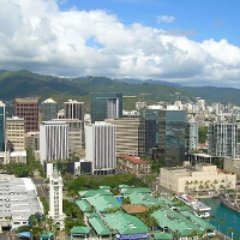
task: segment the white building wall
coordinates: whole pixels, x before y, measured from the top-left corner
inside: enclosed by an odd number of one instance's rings
[[[69,156],[68,130],[68,126],[65,122],[61,122],[48,121],[44,122],[40,125],[40,159],[43,164],[44,161],[55,160],[64,160],[68,158]]]
[[[92,172],[98,171],[102,171],[106,170],[106,171],[115,169],[116,165],[116,127],[110,124],[105,123],[101,122],[102,123],[94,123],[96,124],[86,126],[85,130],[86,138],[85,140],[86,144],[86,161],[91,161],[92,163]]]

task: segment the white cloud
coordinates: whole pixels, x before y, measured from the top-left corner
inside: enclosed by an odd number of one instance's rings
[[[185,36],[177,34],[161,29],[154,28],[136,23],[125,25],[115,16],[103,11],[81,11],[74,9],[62,12],[58,6],[60,0],[2,0],[0,11],[0,69],[28,69],[39,73],[63,76],[102,75],[112,77],[130,77],[146,79],[158,79],[182,82],[189,84],[211,83],[217,85],[230,82],[234,85],[239,85],[240,73],[240,48],[231,44],[225,39],[218,41],[208,39],[202,42],[198,42],[191,40]]]
[[[171,23],[175,21],[175,17],[174,16],[162,15],[163,16],[158,16],[157,18],[157,22],[160,23]]]

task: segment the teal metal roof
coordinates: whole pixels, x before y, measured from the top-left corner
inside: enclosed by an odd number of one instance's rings
[[[97,212],[104,212],[110,209],[120,209],[121,204],[117,201],[115,197],[106,195],[102,195],[96,194],[98,195],[94,195],[96,196],[86,198],[86,201],[88,201],[88,203],[94,207]]]
[[[82,212],[86,212],[91,211],[91,205],[84,199],[80,200],[76,200],[76,202],[75,202]]]
[[[122,212],[116,212],[118,213],[107,214],[104,216],[104,220],[110,228],[115,230],[118,234],[123,235],[141,234],[145,234],[148,233],[148,227],[140,220],[136,217]]]
[[[103,236],[110,235],[111,233],[110,229],[106,226],[99,216],[98,214],[89,214],[88,219],[89,222],[96,232],[97,234]]]
[[[197,226],[188,219],[183,216],[177,212],[170,209],[162,209],[155,212],[150,216],[152,216],[156,219],[158,223],[161,228],[166,228],[170,229],[172,233],[177,232],[182,236],[192,236],[192,234],[199,235],[203,234],[205,232]]]
[[[197,226],[205,231],[210,230],[214,231],[216,228],[207,221],[195,215],[190,211],[186,209],[181,209],[180,207],[179,212],[181,214],[188,219],[192,221],[191,222],[195,223]]]
[[[71,234],[89,234],[91,230],[91,228],[84,226],[74,226],[70,231]]]
[[[109,191],[110,190],[103,189],[95,189],[97,190],[82,191],[78,192],[79,195],[83,198],[91,197],[94,196],[98,194],[105,195],[112,195],[114,194]]]
[[[156,232],[152,234],[152,239],[155,240],[173,240],[173,235],[169,233],[161,232]]]

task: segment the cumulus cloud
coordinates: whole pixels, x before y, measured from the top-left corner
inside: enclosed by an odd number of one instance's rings
[[[198,42],[191,40],[186,36],[161,29],[143,25],[138,23],[132,23],[132,25],[124,25],[116,16],[101,10],[89,11],[80,11],[76,9],[61,11],[58,4],[62,1],[52,0],[1,0],[0,17],[0,69],[26,69],[45,74],[52,74],[62,76],[98,75],[112,77],[131,77],[145,79],[158,79],[182,82],[189,84],[211,83],[216,85],[229,82],[238,84],[240,73],[240,48],[231,44],[225,39],[218,41],[208,39],[202,42]]]
[[[160,23],[171,23],[175,21],[175,17],[174,16],[162,15],[163,16],[158,16],[157,18],[157,22]]]

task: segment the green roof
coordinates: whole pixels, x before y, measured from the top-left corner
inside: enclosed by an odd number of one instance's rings
[[[106,195],[102,195],[96,194],[98,195],[94,195],[96,196],[86,198],[86,199],[89,203],[91,205],[96,209],[96,211],[100,212],[104,212],[110,209],[120,209],[121,204],[117,201],[115,197]]]
[[[173,210],[169,209],[161,209],[157,211],[150,215],[152,216],[157,220],[158,224],[161,228],[166,228],[166,227],[173,232],[179,232],[180,236],[191,236],[194,232],[197,236],[198,235],[202,234],[204,231],[197,226],[188,219],[183,216],[177,212]]]
[[[84,226],[74,226],[70,231],[71,234],[89,234],[91,230],[91,228]]]
[[[109,235],[111,234],[110,230],[104,223],[99,216],[100,215],[94,214],[89,214],[88,220],[92,227],[93,227],[97,234],[102,236]]]
[[[215,229],[216,228],[207,221],[195,215],[191,212],[189,210],[183,209],[180,208],[179,211],[180,215],[181,214],[192,222],[194,223],[199,227],[205,231],[210,230],[214,231]]]
[[[118,234],[123,235],[141,234],[145,234],[148,233],[148,227],[140,220],[136,217],[122,212],[116,212],[118,213],[107,214],[104,216],[104,220],[110,228],[115,230]]]
[[[55,233],[49,232],[44,232],[40,235],[40,239],[45,240],[46,239],[47,240],[55,235],[53,234]]]
[[[110,191],[111,189],[111,187],[109,186],[99,186],[99,189],[108,190]]]
[[[95,189],[97,190],[82,191],[78,192],[81,197],[85,198],[94,196],[98,194],[105,195],[113,195],[109,190],[103,189]]]
[[[157,240],[173,240],[173,235],[169,233],[161,232],[157,232],[153,233],[152,239]]]
[[[144,187],[136,187],[138,188],[132,187],[133,188],[127,187],[129,188],[125,188],[121,189],[120,193],[121,192],[126,197],[131,194],[135,192],[140,193],[151,193],[151,192],[150,188]]]
[[[76,200],[76,202],[75,202],[82,212],[86,212],[91,211],[91,205],[84,199],[80,200]]]

